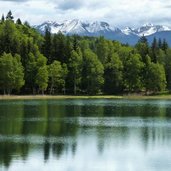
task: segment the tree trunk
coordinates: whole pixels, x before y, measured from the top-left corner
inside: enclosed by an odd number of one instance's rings
[[[64,86],[63,90],[64,96],[66,93],[65,84],[65,80],[64,82]]]
[[[50,95],[52,95],[53,89],[53,84],[51,84],[50,91]]]
[[[74,85],[74,95],[76,95],[77,91],[76,93],[77,89],[75,82]]]
[[[33,95],[35,95],[35,88],[32,88]]]
[[[10,95],[11,91],[9,88],[7,91],[8,95]]]
[[[50,91],[50,96],[53,92],[54,95],[53,89],[54,85],[54,79],[52,78],[51,82]]]

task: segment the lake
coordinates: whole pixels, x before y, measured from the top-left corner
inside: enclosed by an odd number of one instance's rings
[[[171,100],[131,100],[83,99],[67,100],[23,100],[13,101],[15,100],[0,101],[0,171],[171,171]]]

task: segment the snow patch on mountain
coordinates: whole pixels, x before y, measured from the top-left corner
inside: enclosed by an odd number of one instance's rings
[[[127,27],[121,31],[123,32],[123,33],[127,35],[135,34],[136,35],[134,32],[134,29],[130,28],[131,27]]]
[[[59,31],[63,33],[64,34],[76,34],[87,35],[99,33],[114,32],[121,32],[121,30],[117,28],[113,27],[111,27],[108,23],[104,22],[97,21],[93,22],[83,21],[76,19],[72,20],[67,20],[61,23],[59,23],[51,21],[47,21],[38,26],[35,26],[35,28],[42,32],[45,32],[45,29],[48,28],[51,32],[52,33],[58,33]]]
[[[126,27],[126,28],[122,30],[124,34],[125,33],[127,35],[133,34],[138,36],[140,37],[144,35],[144,36],[148,36],[158,32],[167,31],[171,31],[171,28],[170,28],[166,26],[158,25],[154,25],[150,23],[148,23],[146,24],[141,27],[134,29],[129,28],[131,27]]]
[[[90,21],[84,21],[77,19],[73,19],[75,20],[66,20],[62,22],[47,21],[39,25],[33,27],[43,34],[45,33],[46,28],[48,28],[51,33],[57,33],[61,32],[66,35],[70,35],[77,34],[81,36],[94,36],[98,37],[99,36],[103,36],[107,39],[120,41],[121,43],[126,44],[135,45],[141,36],[145,35],[151,44],[153,38],[155,37],[157,38],[166,39],[171,46],[171,28],[161,25],[156,25],[149,23],[146,24],[138,28],[134,28],[128,27],[122,30],[116,27],[114,27],[110,25],[106,22],[100,21],[88,22]]]

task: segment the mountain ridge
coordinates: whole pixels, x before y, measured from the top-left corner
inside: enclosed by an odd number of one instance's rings
[[[167,40],[170,46],[171,44],[171,39],[169,38],[171,35],[171,28],[168,27],[163,25],[156,25],[149,23],[145,24],[140,27],[136,28],[126,27],[125,29],[121,29],[117,27],[112,26],[106,22],[102,21],[96,21],[90,22],[77,19],[72,19],[74,20],[66,20],[63,22],[50,21],[46,21],[39,25],[34,26],[37,30],[43,34],[45,33],[45,29],[48,28],[51,33],[58,33],[60,32],[66,35],[70,35],[77,34],[81,36],[95,36],[95,37],[99,36],[103,36],[108,39],[120,41],[122,43],[127,43],[131,45],[134,45],[143,35],[146,36],[150,43],[155,36],[162,39],[166,39],[166,42]],[[164,32],[168,34],[160,34]]]

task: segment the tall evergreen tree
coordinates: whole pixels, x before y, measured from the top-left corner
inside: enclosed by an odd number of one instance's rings
[[[100,37],[99,39],[98,37],[96,48],[96,53],[99,59],[102,63],[103,65],[107,59],[109,55],[109,48],[107,40],[104,39],[104,37]]]
[[[51,52],[51,45],[52,47],[51,38],[51,32],[50,32],[48,27],[46,27],[45,32],[44,41],[42,49],[44,56],[48,59],[47,63],[50,64],[52,63]]]
[[[19,17],[16,21],[16,24],[21,25],[22,23]]]
[[[28,94],[29,93],[35,94],[36,92],[36,82],[35,84],[36,79],[37,69],[36,56],[34,56],[34,54],[30,52],[28,55],[27,62],[26,60],[25,73],[25,79],[26,83],[25,88]]]
[[[123,79],[123,65],[120,59],[119,58],[118,54],[114,53],[113,53],[111,57],[108,60],[104,66],[105,66],[104,75],[105,82],[104,83],[104,92],[108,94],[115,94],[121,92],[121,91],[123,87],[122,83]]]
[[[71,41],[71,37],[70,36],[66,36],[66,40],[65,43],[66,41],[65,46],[65,52],[64,50],[65,56],[64,54],[65,58],[65,62],[67,65],[69,58],[70,60],[72,50],[73,50],[72,42]]]
[[[77,50],[79,46],[78,35],[73,35],[73,50],[77,51]]]
[[[12,14],[11,10],[7,13],[6,20],[9,20],[13,21],[14,18]]]
[[[158,43],[156,38],[154,37],[151,48],[152,52],[152,62],[157,63],[157,59],[158,47]]]
[[[164,64],[166,76],[167,84],[167,89],[170,90],[171,90],[171,49],[168,49],[166,52],[165,60],[165,64]]]
[[[26,27],[31,28],[31,27],[28,21],[25,21],[24,24]]]
[[[162,43],[161,38],[159,38],[158,43],[158,48],[161,49],[162,47]]]
[[[144,35],[141,37],[140,38],[138,41],[138,43],[143,43],[147,44],[148,43],[147,39]]]
[[[139,40],[137,44],[135,46],[138,52],[141,56],[142,58],[142,60],[145,64],[147,62],[146,55],[150,54],[149,53],[149,47],[147,39],[145,36],[142,36]]]
[[[71,56],[70,55],[70,49],[69,44],[66,44],[65,36],[60,32],[58,34],[54,34],[52,37],[51,53],[51,61],[54,62],[52,61],[57,60],[61,62],[62,63],[67,63],[68,59],[68,56],[67,55]]]
[[[166,52],[168,48],[169,47],[167,42],[165,38],[162,43],[162,50]]]
[[[2,14],[1,21],[2,24],[5,20],[4,14]]]

